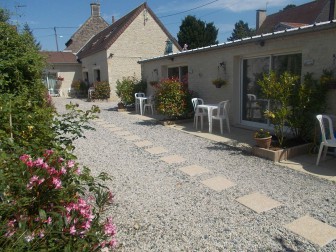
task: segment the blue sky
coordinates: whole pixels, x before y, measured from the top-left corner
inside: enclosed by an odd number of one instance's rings
[[[230,36],[236,22],[242,20],[248,23],[251,28],[255,28],[255,18],[257,9],[267,9],[268,14],[275,13],[284,7],[289,4],[300,5],[311,1],[303,0],[201,0],[177,1],[173,0],[147,0],[149,6],[159,18],[173,36],[176,37],[182,21],[186,15],[193,15],[207,23],[214,22],[215,27],[219,28],[218,39],[220,43],[226,41]],[[71,36],[90,16],[90,3],[96,0],[0,0],[0,7],[9,9],[12,15],[11,23],[18,24],[22,28],[23,23],[28,23],[33,32],[35,37],[41,44],[43,50],[56,51],[56,41],[53,27],[56,27],[58,40],[59,50],[63,50],[66,42]],[[113,16],[117,19],[123,16],[144,2],[144,0],[131,0],[127,1],[113,0],[100,0],[101,8],[101,16],[110,24]],[[164,17],[168,15],[172,16]]]

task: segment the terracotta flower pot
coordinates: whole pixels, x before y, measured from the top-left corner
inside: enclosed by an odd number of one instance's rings
[[[270,137],[262,138],[255,138],[256,144],[258,147],[262,148],[269,149],[271,144],[272,136],[268,136]]]

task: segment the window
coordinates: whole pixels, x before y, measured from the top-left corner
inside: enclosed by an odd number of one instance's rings
[[[98,69],[94,70],[94,81],[100,82],[101,80],[100,75],[100,71],[101,70]]]
[[[177,67],[174,67],[168,68],[168,78],[175,78],[177,79],[181,82],[187,85],[188,85],[188,66],[181,66]]]
[[[241,109],[241,118],[245,125],[264,127],[270,123],[264,116],[264,111],[270,107],[270,101],[266,99],[262,99],[260,85],[259,87],[258,82],[263,76],[263,74],[268,73],[272,70],[280,74],[281,74],[287,71],[295,74],[301,76],[302,60],[302,54],[290,54],[286,55],[272,55],[263,57],[244,59],[242,63],[242,86]]]

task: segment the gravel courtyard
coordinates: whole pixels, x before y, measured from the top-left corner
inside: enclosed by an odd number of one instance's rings
[[[80,100],[54,97],[55,106],[60,113],[64,112],[64,105],[70,101],[80,104],[80,108],[85,109],[89,108],[94,104],[101,108],[100,118],[91,123],[97,130],[86,132],[86,139],[77,140],[75,153],[79,160],[80,164],[88,166],[96,175],[103,171],[109,173],[113,178],[109,185],[115,196],[115,203],[111,211],[117,229],[118,251],[336,251],[336,192],[335,183],[321,179],[277,165],[270,161],[252,156],[240,150],[148,121],[143,120],[139,115],[118,112],[114,110],[116,103],[110,102],[88,102]],[[311,237],[327,236],[326,241],[320,245],[289,230],[289,225],[300,218],[309,216],[327,227],[326,231],[304,226],[304,232],[319,232]],[[263,196],[267,201],[265,210],[256,211],[244,205],[243,201],[258,204],[258,198],[246,198],[246,196]]]

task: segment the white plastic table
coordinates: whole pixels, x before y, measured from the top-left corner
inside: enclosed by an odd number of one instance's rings
[[[207,109],[208,113],[209,129],[209,133],[212,133],[212,113],[214,109],[218,109],[218,104],[201,104],[197,105],[198,108]]]
[[[140,107],[140,114],[143,115],[143,113],[144,101],[148,99],[148,97],[137,97],[135,98],[139,101]]]

